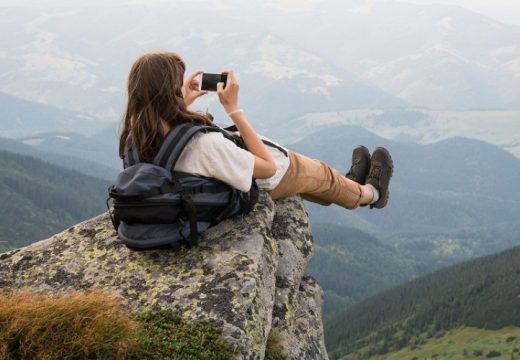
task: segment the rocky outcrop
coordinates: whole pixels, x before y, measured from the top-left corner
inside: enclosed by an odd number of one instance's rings
[[[49,292],[96,288],[110,289],[120,294],[126,306],[135,311],[146,309],[171,309],[187,320],[207,320],[222,328],[225,339],[239,350],[239,359],[264,359],[266,341],[271,331],[276,333],[290,359],[326,359],[321,319],[322,291],[313,279],[304,275],[305,266],[314,251],[307,215],[300,198],[294,197],[274,203],[267,194],[261,194],[260,200],[251,214],[227,220],[207,231],[197,247],[174,250],[131,251],[122,244],[113,230],[107,213],[79,224],[50,238],[21,249],[0,255],[0,288],[29,288],[36,291]]]

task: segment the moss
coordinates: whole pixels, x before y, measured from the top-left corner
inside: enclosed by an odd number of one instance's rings
[[[112,235],[112,231],[110,231],[106,229],[103,229],[97,233],[94,238],[97,240],[104,240],[108,238]]]
[[[189,360],[194,359],[206,360],[230,359],[237,353],[222,339],[222,329],[218,328],[207,322],[197,322],[189,323],[184,321],[170,311],[161,310],[156,312],[144,312],[137,316],[137,320],[141,323],[143,329],[139,338],[139,342],[142,346],[144,353],[136,354],[135,358],[145,355],[147,359],[170,359]]]

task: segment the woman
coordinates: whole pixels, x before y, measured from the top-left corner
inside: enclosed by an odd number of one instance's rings
[[[236,126],[247,147],[248,151],[238,147],[218,132],[196,134],[188,143],[176,164],[174,170],[218,179],[244,192],[249,191],[254,177],[260,189],[268,191],[274,200],[300,194],[304,199],[325,205],[333,203],[351,209],[366,205],[382,209],[388,202],[388,188],[393,169],[392,160],[387,150],[378,147],[371,156],[365,147],[359,145],[353,153],[351,170],[344,176],[321,161],[311,159],[291,151],[285,152],[276,147],[266,146],[247,120],[238,103],[239,86],[233,71],[226,70],[228,84],[219,83],[217,89],[219,99],[226,113]],[[195,72],[184,80],[185,65],[181,58],[173,52],[152,52],[141,55],[133,64],[128,81],[128,101],[120,135],[119,154],[123,159],[126,138],[130,135],[142,161],[149,162],[153,159],[167,133],[178,124],[189,122],[211,123],[211,116],[188,110],[188,106],[208,92],[200,90],[196,78],[202,71]]]

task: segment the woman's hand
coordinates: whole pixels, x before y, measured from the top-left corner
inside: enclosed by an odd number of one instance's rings
[[[184,99],[186,106],[190,106],[197,98],[204,95],[208,93],[207,91],[201,91],[198,80],[197,81],[196,77],[204,72],[200,70],[195,72],[190,75],[184,80],[183,87],[183,93]]]
[[[238,104],[238,99],[239,85],[232,70],[226,70],[221,73],[228,75],[227,76],[226,86],[224,88],[224,83],[222,82],[217,83],[217,93],[220,101],[223,106],[226,113],[230,113],[239,109]]]

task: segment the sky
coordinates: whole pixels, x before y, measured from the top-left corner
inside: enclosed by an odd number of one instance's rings
[[[375,6],[379,3],[389,3],[398,1],[419,4],[443,4],[460,6],[485,15],[499,21],[507,24],[520,25],[520,0],[363,0],[364,4],[360,5],[358,1],[356,7]],[[279,8],[296,10],[301,9],[308,10],[326,0],[265,0],[265,2]],[[136,1],[149,2],[158,0],[132,0]]]
[[[485,15],[501,22],[520,26],[520,0],[401,0],[399,1],[420,4],[442,4],[457,5]],[[87,5],[104,6],[108,4],[126,3],[131,2],[152,5],[155,3],[173,3],[177,1],[189,1],[187,0],[92,0],[88,1],[82,0],[0,0],[0,6],[36,6],[40,7],[53,6],[83,6]],[[289,11],[296,10],[312,11],[313,7],[326,0],[264,0],[264,4]],[[397,0],[364,0],[366,5],[370,5],[377,6],[377,3],[386,2],[394,2]],[[215,3],[225,3],[227,0],[211,0]],[[203,2],[206,0],[188,0],[192,2],[198,1]]]
[[[490,17],[501,22],[509,24],[520,25],[520,0],[407,0],[404,2],[408,2],[420,4],[441,4],[458,5]]]

